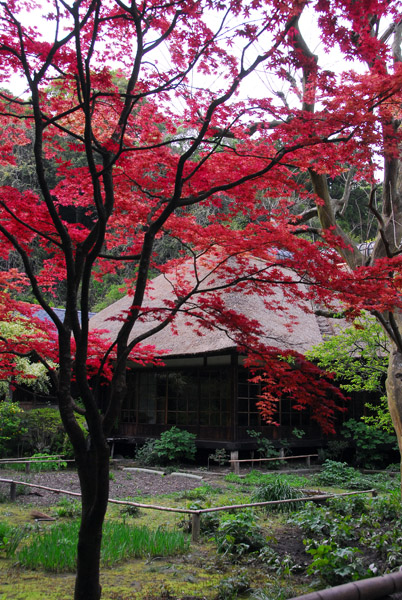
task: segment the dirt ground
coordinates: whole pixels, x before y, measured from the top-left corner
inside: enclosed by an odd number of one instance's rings
[[[171,474],[163,475],[152,473],[124,470],[122,466],[115,466],[111,469],[110,488],[110,498],[119,499],[142,495],[151,498],[157,495],[181,491],[198,487],[209,478],[207,474],[203,475],[203,479],[189,477],[178,474]],[[0,469],[0,479],[6,479],[18,482],[26,482],[60,490],[70,491],[79,493],[80,489],[77,473],[73,469],[35,473],[16,472],[12,470]],[[17,502],[21,504],[30,504],[36,506],[48,506],[56,504],[60,498],[60,494],[49,490],[22,486],[17,485]],[[0,483],[0,496],[8,498],[10,493],[10,483]]]

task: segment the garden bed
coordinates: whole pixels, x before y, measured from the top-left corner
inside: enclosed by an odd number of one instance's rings
[[[322,473],[311,475],[251,472],[240,477],[232,473],[219,476],[201,470],[203,480],[144,472],[134,472],[112,469],[110,497],[173,508],[192,509],[241,504],[262,500],[272,500],[276,494],[289,499],[305,494],[305,490],[337,492],[375,487],[380,491],[377,499],[364,494],[335,499],[323,504],[294,504],[286,513],[274,508],[233,509],[202,515],[200,543],[190,545],[188,537],[185,548],[166,556],[147,556],[126,559],[118,555],[116,563],[107,558],[102,566],[103,600],[170,600],[183,599],[230,600],[236,598],[249,598],[253,600],[285,600],[309,591],[357,579],[397,570],[402,563],[402,539],[399,534],[402,524],[402,506],[398,497],[398,478],[384,475],[362,475],[346,466],[330,461]],[[67,534],[76,531],[79,508],[78,501],[70,498],[63,503],[57,494],[38,490],[39,495],[20,494],[15,503],[0,503],[0,519],[29,530],[16,553],[8,558],[0,551],[0,595],[10,600],[40,600],[45,585],[48,600],[66,600],[71,598],[74,577],[70,567],[58,566],[55,574],[47,568],[25,564],[20,549],[33,544],[32,556],[37,556],[44,533],[71,521],[71,527],[60,530],[67,545]],[[121,525],[190,534],[192,522],[188,515],[110,505],[106,520],[108,526]],[[78,482],[74,473],[67,470],[59,472],[30,473],[29,480],[78,492]],[[33,522],[33,512],[41,509],[56,519],[55,523]],[[1,470],[0,475],[23,481],[27,474]],[[105,544],[113,537],[106,529]]]
[[[141,495],[154,496],[191,489],[200,485],[200,481],[196,479],[171,475],[161,475],[157,473],[127,471],[119,468],[111,470],[110,481],[110,497],[117,499]],[[26,474],[22,471],[17,471],[9,469],[0,469],[0,478],[22,481],[47,487],[80,493],[78,476],[75,470],[71,469],[56,471],[46,471]],[[58,502],[60,494],[41,489],[25,488],[18,486],[18,503],[39,506],[49,506]],[[9,497],[9,484],[0,483],[0,495],[5,499]]]

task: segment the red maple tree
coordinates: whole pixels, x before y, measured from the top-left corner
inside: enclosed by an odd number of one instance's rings
[[[315,2],[309,7],[327,44],[338,43],[345,55],[370,64],[366,73],[340,75],[319,69],[299,32],[299,20],[308,2],[214,0],[126,3],[121,0],[55,0],[37,10],[36,3],[5,0],[0,7],[0,49],[3,87],[15,73],[25,81],[26,93],[18,96],[3,89],[0,93],[0,165],[7,167],[15,163],[15,145],[26,145],[32,152],[36,170],[34,186],[3,185],[0,190],[1,258],[6,262],[11,252],[18,254],[27,285],[56,328],[42,339],[0,342],[11,369],[13,353],[35,353],[36,360],[57,357],[58,371],[49,368],[57,394],[62,420],[73,445],[82,492],[82,518],[79,536],[75,600],[100,599],[99,562],[103,520],[107,506],[109,455],[107,437],[116,420],[125,393],[127,360],[155,360],[145,337],[173,323],[176,314],[191,307],[201,326],[227,327],[242,349],[253,349],[254,366],[263,364],[283,387],[295,394],[300,407],[314,398],[307,388],[313,371],[295,355],[279,362],[272,349],[259,347],[253,320],[222,309],[222,294],[226,288],[265,295],[267,308],[276,308],[273,292],[279,285],[292,303],[309,299],[338,311],[341,300],[350,311],[366,308],[380,315],[400,315],[399,281],[400,259],[396,250],[387,252],[370,264],[348,270],[328,248],[335,248],[348,263],[357,250],[332,219],[325,194],[325,174],[338,175],[353,164],[365,178],[373,176],[373,155],[382,151],[390,162],[398,160],[399,65],[386,72],[390,56],[386,41],[372,34],[380,17],[399,24],[394,1]],[[122,269],[133,265],[126,284],[133,302],[111,346],[88,327],[91,280]],[[150,316],[145,301],[151,269],[176,273],[170,302],[160,310],[159,323],[145,335],[131,335],[137,322]],[[2,316],[31,315],[29,307],[15,301],[11,288],[16,272],[6,271],[2,275]],[[181,257],[161,268],[154,250],[159,239],[171,237],[181,245]],[[307,203],[315,198],[321,221],[317,243],[308,238],[310,210],[298,215],[294,205],[296,197]],[[196,273],[208,261],[209,284],[202,277],[191,285],[180,274],[182,265],[191,255]],[[62,321],[51,307],[51,294],[63,281],[66,314]],[[104,413],[98,411],[99,381],[107,375],[110,383]],[[333,408],[315,396],[314,415],[324,423]],[[77,412],[85,414],[90,436],[85,437],[75,418]],[[310,173],[314,186],[314,195],[297,177],[297,173]],[[270,75],[275,93],[259,89],[258,81]],[[66,209],[74,208],[86,217],[76,222],[65,218]],[[72,381],[77,387],[84,408],[76,406],[72,396]],[[288,100],[279,89],[285,82],[296,100]],[[305,389],[295,388],[295,371],[291,372],[292,361],[298,364],[297,378]],[[202,207],[206,220],[202,227],[195,207]],[[293,72],[302,72],[302,86],[299,90]],[[269,397],[261,406],[269,416]],[[39,247],[43,261],[32,259]],[[321,110],[314,112],[315,99],[319,100]],[[391,249],[381,237],[382,249]]]

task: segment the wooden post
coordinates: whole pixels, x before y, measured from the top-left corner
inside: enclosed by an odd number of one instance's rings
[[[231,452],[231,456],[230,460],[232,461],[233,467],[235,474],[239,474],[240,470],[238,459],[239,459],[239,454],[238,450],[232,450]]]
[[[308,468],[310,468],[311,464],[310,456],[309,454],[306,458],[306,463]]]
[[[16,500],[16,482],[12,481],[10,485],[10,500],[11,502],[15,502]]]
[[[25,471],[26,473],[30,473],[30,463],[28,460],[25,464]]]
[[[192,542],[198,542],[200,534],[200,514],[198,513],[193,513],[192,516]]]

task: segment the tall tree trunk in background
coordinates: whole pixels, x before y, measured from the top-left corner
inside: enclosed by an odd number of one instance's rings
[[[329,189],[327,177],[331,174],[316,173],[313,169],[309,170],[314,192],[319,200],[316,204],[318,217],[323,231],[330,230],[343,241],[342,245],[337,250],[349,267],[353,270],[364,264],[374,265],[379,258],[392,257],[400,254],[402,242],[402,178],[401,149],[398,145],[398,131],[401,127],[399,118],[395,117],[395,108],[385,106],[379,116],[379,122],[382,128],[384,167],[381,214],[374,208],[371,197],[369,206],[378,221],[378,232],[371,257],[364,255],[353,240],[338,224]],[[392,312],[381,313],[374,311],[376,317],[388,336],[391,346],[386,385],[389,410],[395,430],[401,457],[401,477],[402,475],[402,312],[396,310]],[[311,52],[304,39],[297,24],[294,40],[295,48],[304,56],[303,73],[303,97],[302,110],[311,113],[315,112],[315,98],[317,71],[318,73],[317,57]],[[387,36],[383,41],[393,34],[392,48],[394,63],[401,63],[402,20],[388,28]],[[387,67],[377,57],[368,67],[373,70],[373,76],[376,77],[374,66],[385,72]],[[375,28],[377,21],[373,18],[370,24],[372,35],[377,35]],[[358,36],[355,41],[358,48]]]
[[[387,375],[386,385],[388,405],[394,427],[396,432],[399,450],[402,456],[402,352],[393,344],[389,359],[389,363]],[[402,328],[402,315],[398,315],[399,324]],[[402,475],[402,458],[401,459],[401,477]],[[402,481],[401,483],[401,494],[402,492]]]

